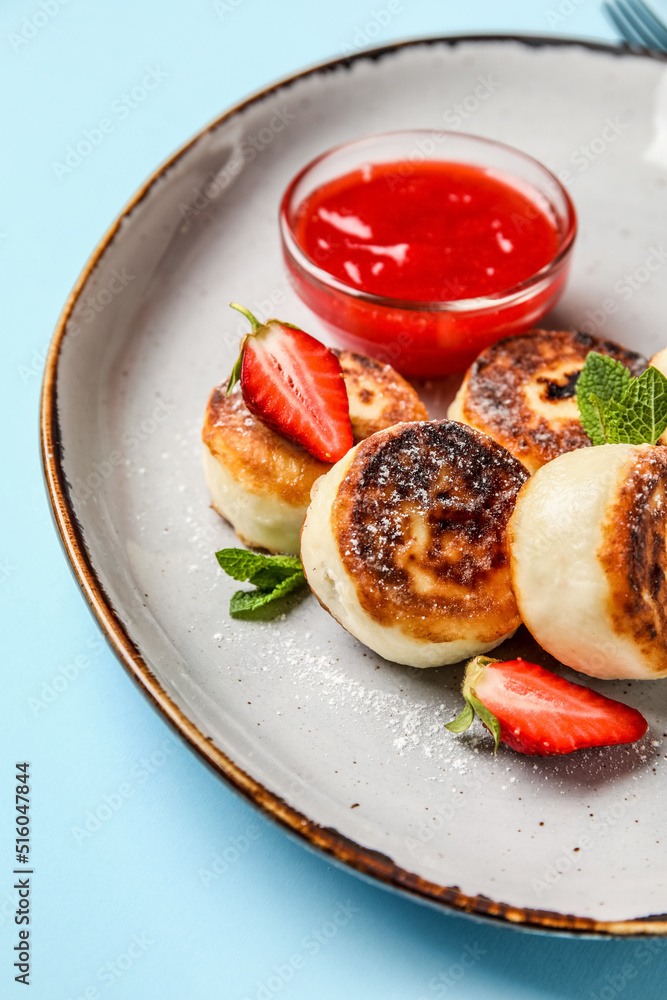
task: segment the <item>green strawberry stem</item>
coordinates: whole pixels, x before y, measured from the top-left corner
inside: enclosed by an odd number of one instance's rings
[[[254,333],[258,332],[262,325],[251,312],[240,304],[232,302],[233,303],[229,303],[230,307],[242,313],[249,321],[251,324],[253,334]]]
[[[445,725],[447,729],[455,733],[461,733],[470,728],[476,714],[490,731],[495,740],[494,755],[497,753],[501,732],[500,724],[496,716],[487,709],[475,696],[475,684],[485,669],[490,663],[499,662],[497,659],[481,656],[472,659],[467,665],[462,688],[462,693],[465,699],[465,704],[460,714],[451,722]]]
[[[251,332],[244,335],[241,341],[239,355],[234,365],[227,384],[226,391],[226,396],[229,397],[235,385],[240,379],[244,352],[248,337],[252,336],[259,332],[263,326],[249,310],[237,303],[231,302],[230,307],[242,313],[249,321],[251,325]]]
[[[469,701],[466,699],[464,707],[457,717],[445,726],[448,730],[457,734],[468,730],[474,721],[475,713],[473,708]]]

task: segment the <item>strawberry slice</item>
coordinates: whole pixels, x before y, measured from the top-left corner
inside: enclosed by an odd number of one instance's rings
[[[354,445],[347,392],[338,358],[320,342],[299,328],[273,319],[261,324],[246,308],[231,302],[231,307],[244,314],[251,323],[252,330],[242,340],[240,353],[227,385],[227,396],[239,378],[245,404],[261,421],[283,436],[297,442],[315,457],[325,462],[336,463]]]
[[[461,689],[467,703],[459,716],[445,727],[458,734],[468,729],[476,713],[495,737],[495,752],[500,741],[520,753],[543,756],[563,754],[586,748],[636,742],[647,732],[647,722],[637,710],[563,678],[535,664],[519,659],[505,662],[479,655],[469,662]]]

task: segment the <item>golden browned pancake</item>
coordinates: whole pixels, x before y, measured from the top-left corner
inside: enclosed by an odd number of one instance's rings
[[[608,508],[602,530],[603,540],[596,554],[610,585],[606,606],[615,634],[631,641],[638,650],[642,660],[649,665],[652,676],[667,675],[667,453],[664,447],[636,446],[632,458]]]
[[[589,675],[605,678],[653,678],[667,675],[667,450],[663,446],[616,444],[565,453],[540,469],[522,489],[508,528],[513,588],[522,619],[541,646],[566,665]]]
[[[350,404],[350,413],[355,444],[378,431],[402,422],[408,422],[428,419],[428,414],[425,407],[410,384],[389,365],[363,355],[348,351],[334,350],[341,365]]]
[[[502,447],[488,437],[460,424],[444,420],[397,425],[378,433],[359,444],[316,484],[302,533],[302,560],[309,584],[324,607],[353,635],[389,660],[421,667],[450,663],[494,648],[521,623],[511,590],[505,530],[520,487],[528,478],[528,471]]]
[[[265,425],[246,408],[239,387],[227,398],[225,384],[214,388],[208,402],[202,434],[204,445],[204,467],[214,509],[231,523],[244,543],[278,552],[298,553],[300,532],[313,483],[332,466],[315,458],[299,445],[283,437]],[[389,366],[352,352],[337,352],[345,380],[355,441],[401,420],[423,419],[427,412],[412,387]]]
[[[293,507],[308,505],[312,484],[332,466],[315,458],[299,445],[283,437],[264,424],[247,409],[239,388],[226,397],[226,385],[214,388],[208,403],[202,437],[211,454],[222,463],[236,482],[250,493],[263,494],[269,491],[272,496]]]
[[[465,375],[462,385],[448,412],[448,416],[485,432],[502,444],[532,472],[561,453],[589,446],[591,441],[581,425],[576,399],[576,382],[589,352],[594,351],[614,357],[628,367],[633,375],[640,375],[648,365],[642,356],[617,344],[579,332],[534,330],[526,334],[503,339],[482,352]]]

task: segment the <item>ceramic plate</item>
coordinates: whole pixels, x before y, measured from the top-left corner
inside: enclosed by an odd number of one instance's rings
[[[230,372],[244,322],[227,308],[229,300],[241,301],[262,317],[276,314],[323,337],[323,330],[285,281],[276,217],[281,193],[294,173],[311,158],[337,143],[388,130],[458,128],[515,145],[541,160],[564,180],[578,208],[580,227],[569,290],[549,325],[587,328],[650,354],[666,344],[665,311],[667,188],[667,83],[664,60],[643,53],[529,38],[452,38],[411,42],[321,66],[283,82],[229,111],[182,148],[136,195],[91,258],[63,314],[47,361],[41,428],[47,480],[60,532],[85,594],[121,659],[169,719],[232,784],[303,840],[359,871],[434,904],[534,927],[623,934],[667,932],[667,873],[663,842],[667,813],[667,692],[665,682],[590,683],[638,707],[650,720],[649,734],[639,745],[535,761],[502,748],[494,759],[488,735],[478,726],[458,739],[442,728],[460,709],[461,667],[413,670],[383,661],[344,632],[310,596],[294,602],[288,614],[270,622],[238,622],[228,618],[228,600],[236,585],[218,570],[213,551],[236,543],[232,530],[211,511],[201,468],[200,427],[209,390]],[[432,416],[442,416],[458,380],[420,386]],[[550,659],[521,634],[503,649],[548,664]]]

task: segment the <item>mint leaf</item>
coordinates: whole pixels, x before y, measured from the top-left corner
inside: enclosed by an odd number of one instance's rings
[[[588,397],[588,402],[584,404],[583,397],[579,407],[583,426],[594,445],[601,445],[609,442],[607,426],[606,428],[608,404],[595,393],[591,392]]]
[[[595,446],[610,442],[606,432],[613,431],[613,417],[609,417],[611,401],[620,402],[632,381],[630,371],[620,362],[608,356],[593,352],[589,352],[577,383],[576,394],[582,424]]]
[[[656,368],[650,367],[638,378],[632,379],[618,407],[617,412],[612,413],[614,438],[616,442],[636,444],[647,443],[654,445],[667,427],[667,378]]]
[[[224,571],[235,580],[246,581],[252,573],[257,564],[256,554],[248,550],[239,548],[230,548],[217,551],[215,554],[219,564]]]
[[[215,553],[218,563],[225,572],[234,579],[241,581],[248,581],[263,588],[271,587],[283,579],[297,573],[302,573],[302,566],[299,557],[283,555],[267,555],[240,548],[226,548]]]
[[[264,568],[260,568],[248,578],[248,581],[258,588],[263,590],[272,589],[278,585],[283,581],[295,575],[301,576],[302,572],[300,564],[296,570],[282,567],[277,565]]]
[[[599,422],[602,435],[602,439],[598,442],[594,441],[594,444],[619,443],[618,418],[623,411],[622,404],[613,399],[604,402],[596,393],[590,393],[590,400],[591,406],[595,409]]]
[[[577,398],[582,424],[595,446],[607,443],[655,444],[667,427],[667,379],[657,368],[649,367],[639,378],[632,378],[628,369],[615,359],[590,351],[577,384]]]
[[[280,599],[304,584],[305,580],[303,573],[296,573],[284,579],[271,590],[258,589],[251,591],[236,591],[230,601],[230,616],[235,617],[252,617],[254,612],[270,603]]]
[[[256,591],[236,591],[230,602],[230,614],[234,617],[252,617],[254,612],[279,599],[306,583],[300,558],[286,555],[266,555],[239,548],[227,548],[215,553],[218,563],[225,572],[234,579],[241,581],[247,581],[256,586]]]

